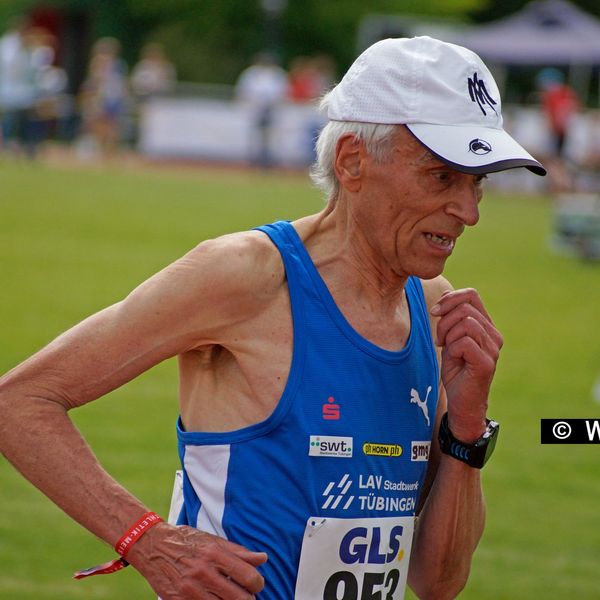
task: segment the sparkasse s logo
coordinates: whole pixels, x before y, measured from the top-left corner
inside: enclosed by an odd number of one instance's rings
[[[353,455],[353,437],[328,436],[310,435],[309,456],[322,457],[338,457],[351,458]]]
[[[335,398],[331,395],[327,400],[327,401],[322,407],[322,415],[323,419],[328,420],[340,420],[340,405],[335,402]]]

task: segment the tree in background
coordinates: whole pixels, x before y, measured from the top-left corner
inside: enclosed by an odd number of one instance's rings
[[[152,14],[160,24],[152,34],[167,47],[176,61],[182,79],[228,83],[233,82],[242,69],[250,64],[257,52],[267,49],[277,55],[283,65],[287,66],[297,56],[327,54],[333,58],[340,72],[344,72],[357,55],[356,35],[361,18],[371,13],[396,14],[416,14],[465,18],[469,12],[483,7],[489,0],[422,0],[416,5],[410,0],[372,0],[368,3],[363,0],[221,0],[217,2],[199,2],[192,0],[127,0],[128,4],[145,15]],[[278,17],[275,6],[281,11]]]
[[[42,9],[59,11],[65,21],[70,24],[70,36],[60,60],[76,60],[80,55],[86,61],[88,51],[95,39],[104,36],[116,37],[122,42],[124,59],[131,65],[135,64],[144,43],[155,41],[162,43],[169,58],[176,64],[179,80],[221,83],[233,83],[241,71],[250,64],[257,52],[266,49],[275,50],[282,64],[286,67],[294,57],[326,53],[334,59],[339,73],[344,72],[357,54],[356,35],[360,21],[366,14],[419,15],[434,17],[450,17],[468,22],[482,22],[506,16],[527,4],[524,0],[506,0],[500,3],[489,0],[425,0],[415,3],[410,0],[249,0],[3,0],[0,4],[0,23],[6,23],[8,16],[20,13],[29,14]],[[576,0],[575,4],[588,11],[600,15],[600,4],[595,0]]]

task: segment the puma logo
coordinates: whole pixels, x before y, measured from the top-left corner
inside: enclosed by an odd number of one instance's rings
[[[418,405],[422,410],[428,426],[430,426],[430,419],[428,413],[427,401],[430,391],[431,393],[432,387],[430,386],[427,387],[426,397],[424,401],[422,401],[418,392],[415,388],[411,389],[411,397],[410,402]]]

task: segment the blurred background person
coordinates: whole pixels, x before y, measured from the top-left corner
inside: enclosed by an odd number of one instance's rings
[[[80,150],[85,154],[93,155],[99,152],[105,157],[113,155],[121,141],[125,117],[129,99],[126,62],[120,57],[120,42],[114,38],[101,38],[94,45],[90,59],[87,77],[82,87],[80,98],[84,137]]]
[[[66,93],[68,80],[65,70],[55,65],[56,49],[57,42],[56,37],[47,30],[41,27],[32,27],[27,30],[25,38],[27,47],[31,55],[31,62],[34,76],[35,94],[34,106],[31,115],[31,142],[34,154],[40,144],[49,138],[59,126],[59,122],[64,118],[68,117],[72,109],[72,102]]]
[[[312,59],[304,56],[298,56],[291,61],[289,71],[289,77],[288,98],[294,102],[310,102],[316,99],[319,95],[319,89],[320,85],[319,74]]]
[[[36,96],[36,70],[33,59],[33,55],[30,43],[32,39],[27,37],[28,25],[24,18],[18,17],[9,25],[9,29],[0,40],[0,108],[2,112],[2,144],[4,149],[15,152],[24,151],[31,158],[35,153],[35,140],[33,121]]]
[[[237,100],[247,105],[252,112],[254,145],[255,150],[252,157],[252,162],[264,168],[269,168],[274,162],[269,148],[270,132],[273,121],[273,114],[276,107],[286,100],[288,92],[288,75],[278,64],[274,56],[268,53],[261,53],[256,56],[253,64],[242,72],[236,84],[235,93]]]
[[[175,91],[177,79],[175,66],[167,57],[161,44],[153,42],[145,45],[140,52],[140,58],[133,68],[130,79],[130,87],[135,101],[134,112],[134,120],[132,124],[132,142],[136,143],[139,137],[141,124],[144,118],[145,103],[150,99],[166,95]]]
[[[565,144],[568,139],[569,133],[573,118],[580,108],[580,102],[574,90],[566,84],[564,74],[556,68],[545,68],[537,75],[537,84],[541,94],[541,102],[551,140],[551,159],[548,164],[550,177],[551,191],[556,192],[568,191],[572,189],[574,178],[573,173],[569,172],[565,150]]]
[[[288,97],[292,102],[301,103],[316,103],[329,90],[333,87],[335,80],[335,71],[334,62],[328,54],[319,54],[309,58],[302,56],[298,57],[292,61],[290,67]],[[305,139],[306,155],[308,164],[312,164],[316,159],[316,141],[325,121],[320,113],[316,112],[313,119],[307,121]]]
[[[323,54],[319,54],[312,57],[298,56],[290,63],[288,96],[291,101],[296,102],[312,102],[319,99],[323,94],[333,87],[335,80],[335,69],[333,61],[330,56]]]
[[[314,70],[316,71],[317,91],[317,97],[319,98],[331,89],[332,89],[336,81],[336,68],[334,60],[329,54],[324,53],[320,53],[312,58]]]
[[[142,48],[139,61],[133,68],[130,81],[132,90],[137,100],[142,101],[153,96],[165,94],[174,91],[176,83],[176,70],[174,66],[168,59],[161,44],[155,43],[148,43]]]

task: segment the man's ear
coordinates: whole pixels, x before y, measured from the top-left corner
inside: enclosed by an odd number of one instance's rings
[[[353,134],[347,134],[339,137],[336,148],[336,154],[334,166],[335,173],[340,186],[350,192],[356,192],[360,191],[361,185],[361,165],[365,150],[363,142],[356,139]]]

